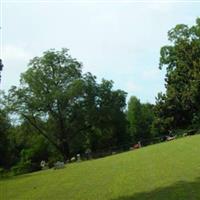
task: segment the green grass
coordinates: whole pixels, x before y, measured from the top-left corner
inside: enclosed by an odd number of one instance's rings
[[[151,200],[196,200],[200,199],[200,135],[175,140],[170,142],[154,145],[137,150],[100,159],[67,165],[65,169],[55,170],[51,169],[16,177],[9,179],[0,181],[0,199],[3,200]]]

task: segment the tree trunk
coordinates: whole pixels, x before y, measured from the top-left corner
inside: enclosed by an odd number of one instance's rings
[[[70,159],[70,155],[69,144],[66,142],[61,142],[60,149],[61,150],[59,150],[62,155],[65,162]]]

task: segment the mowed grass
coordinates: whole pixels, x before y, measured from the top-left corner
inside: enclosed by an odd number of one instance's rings
[[[133,151],[111,156],[105,158],[66,165],[65,169],[55,170],[52,169],[20,176],[5,180],[0,181],[0,199],[3,200],[137,200],[196,200],[200,199],[200,135],[175,140],[173,141],[146,147]]]

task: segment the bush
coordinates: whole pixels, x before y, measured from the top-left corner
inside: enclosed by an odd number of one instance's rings
[[[32,171],[32,165],[30,160],[28,160],[24,162],[20,161],[18,164],[11,168],[11,170],[13,174],[13,175],[17,175],[30,172]]]
[[[4,168],[0,168],[0,178],[4,178],[6,176],[6,172]]]
[[[31,162],[31,158],[33,153],[31,149],[28,150],[24,149],[20,152],[20,158],[21,158],[19,162],[13,167],[12,166],[11,170],[15,176],[16,175],[17,175],[30,172],[34,171],[33,167],[33,163]]]

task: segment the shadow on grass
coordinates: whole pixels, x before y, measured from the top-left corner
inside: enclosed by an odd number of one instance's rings
[[[124,196],[111,200],[200,200],[200,178],[199,178],[192,182],[189,182],[181,181],[174,184],[170,186],[162,188],[159,188],[152,191],[147,192],[137,193],[131,196]]]
[[[39,171],[38,171],[22,174],[16,175],[12,175],[0,178],[0,182],[7,181],[14,181],[18,179],[25,178],[30,178],[34,176],[37,176],[37,174],[45,175],[46,174],[42,174],[40,173],[43,171],[41,170]]]

